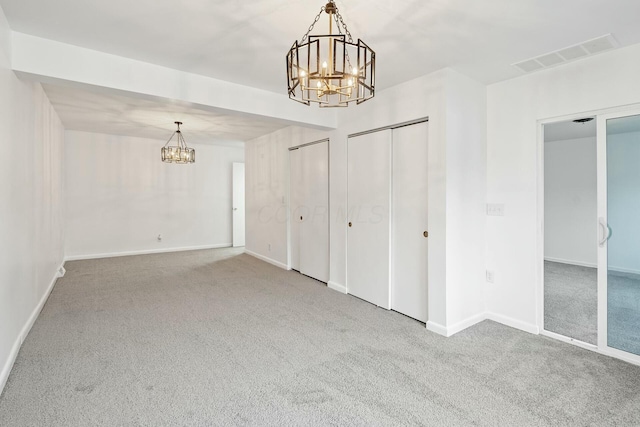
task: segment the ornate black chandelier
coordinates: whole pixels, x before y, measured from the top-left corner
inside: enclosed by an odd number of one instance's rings
[[[373,97],[375,92],[375,52],[359,39],[355,44],[351,35],[333,0],[329,0],[322,8],[307,32],[300,41],[294,43],[287,55],[287,67],[288,93],[290,98],[309,106],[311,102],[318,103],[320,107],[345,107],[352,102],[359,104]],[[309,35],[324,11],[329,15],[329,35]],[[333,25],[334,21],[339,34],[333,34]]]
[[[176,121],[177,129],[161,149],[161,158],[163,162],[170,163],[176,163],[180,164],[193,163],[195,162],[195,150],[187,146],[180,129],[182,122]],[[168,145],[176,134],[177,136],[175,145]]]

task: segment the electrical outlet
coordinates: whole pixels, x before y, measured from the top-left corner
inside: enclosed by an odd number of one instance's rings
[[[486,270],[486,282],[490,283],[494,283],[494,272],[490,270]]]
[[[157,237],[157,241],[160,242],[162,241],[162,236],[160,233]]]
[[[504,216],[504,204],[487,204],[486,207],[486,214],[489,216]]]

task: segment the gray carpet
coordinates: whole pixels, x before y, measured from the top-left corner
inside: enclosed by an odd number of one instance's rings
[[[597,344],[597,269],[545,261],[545,329],[569,337],[593,344]],[[620,273],[610,271],[608,277],[608,343],[610,347],[640,355],[640,275]]]
[[[640,425],[640,367],[549,339],[524,333],[487,320],[448,339],[426,331],[423,325],[397,313],[384,310],[353,297],[343,295],[295,272],[287,272],[233,250],[209,250],[67,263],[67,275],[60,280],[23,346],[0,401],[0,426],[177,425],[418,425],[449,426]]]
[[[553,332],[588,343],[597,345],[597,269],[594,268],[544,261],[544,320],[545,330]]]

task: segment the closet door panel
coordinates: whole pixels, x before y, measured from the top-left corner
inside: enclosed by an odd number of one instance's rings
[[[424,234],[427,229],[427,152],[428,123],[422,123],[393,130],[393,229],[392,258],[393,262],[392,285],[392,309],[426,323],[427,319],[427,261],[428,239]]]
[[[391,144],[391,131],[387,130],[355,137],[348,139],[348,205],[347,220],[352,226],[347,225],[347,288],[349,293],[384,308],[390,309],[390,242]]]
[[[301,222],[300,218],[303,214],[301,206],[304,192],[304,184],[302,181],[302,162],[300,149],[289,151],[290,161],[290,252],[290,261],[292,270],[300,271],[300,230]]]
[[[328,151],[328,142],[322,142],[299,149],[301,160],[301,181],[304,185],[304,191],[303,208],[300,216],[304,217],[300,224],[300,272],[323,282],[329,282],[329,197],[328,180],[329,174]]]

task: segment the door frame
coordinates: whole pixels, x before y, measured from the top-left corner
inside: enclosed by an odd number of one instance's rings
[[[607,346],[606,311],[607,298],[606,277],[606,269],[601,268],[606,266],[606,258],[603,258],[601,248],[598,248],[597,317],[597,345],[591,344],[544,329],[544,164],[544,125],[578,119],[588,116],[594,117],[597,122],[596,136],[597,156],[597,170],[600,171],[604,161],[605,172],[606,170],[606,126],[600,126],[609,118],[640,115],[640,104],[631,104],[611,108],[587,111],[537,120],[536,125],[537,136],[536,159],[537,186],[536,251],[536,317],[539,334],[601,354],[613,357],[640,366],[640,356],[612,348]],[[598,197],[598,217],[601,217],[601,204],[606,198],[606,179],[603,183],[598,171],[597,187]],[[601,275],[605,275],[605,281],[601,280]],[[601,193],[601,187],[604,187],[604,193]],[[606,244],[603,252],[606,256]],[[604,149],[604,157],[600,152]]]
[[[331,263],[331,236],[330,232],[331,226],[331,190],[330,186],[331,168],[331,149],[330,138],[327,137],[322,139],[289,147],[288,149],[287,162],[287,181],[288,185],[287,190],[287,212],[286,219],[287,241],[287,270],[292,270],[292,234],[291,230],[292,226],[292,217],[291,194],[292,185],[291,184],[291,152],[308,146],[327,142],[327,162],[328,166],[327,173],[327,184],[328,198],[327,202],[328,216],[328,236],[329,258],[329,281],[331,277],[330,269]]]

